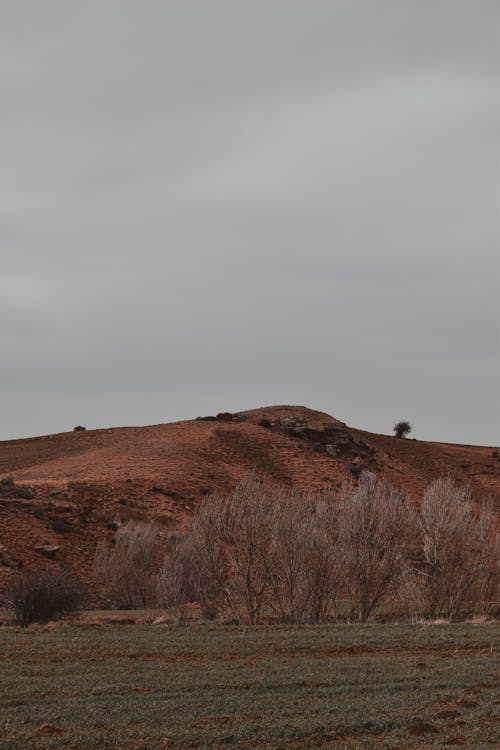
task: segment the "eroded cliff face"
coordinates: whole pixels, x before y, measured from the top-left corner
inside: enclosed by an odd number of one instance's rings
[[[230,491],[239,479],[251,473],[271,481],[307,489],[338,487],[346,480],[354,480],[364,469],[381,473],[419,502],[426,484],[436,477],[450,475],[470,485],[478,498],[490,493],[500,498],[500,451],[494,448],[428,443],[367,433],[352,428],[329,415],[299,406],[274,406],[233,414],[227,412],[194,420],[153,426],[79,431],[22,440],[0,442],[0,592],[19,568],[60,562],[74,567],[92,592],[92,566],[95,549],[102,539],[112,540],[118,526],[130,519],[153,520],[166,531],[186,525],[202,500],[214,490]]]

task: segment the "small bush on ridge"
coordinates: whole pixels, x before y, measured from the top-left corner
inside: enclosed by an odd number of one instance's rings
[[[393,430],[395,434],[395,437],[400,438],[404,438],[412,431],[412,427],[409,421],[404,420],[398,422],[394,425]]]

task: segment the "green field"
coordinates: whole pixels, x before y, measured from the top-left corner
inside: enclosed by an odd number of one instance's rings
[[[2,750],[128,748],[401,748],[496,748],[500,742],[499,726],[500,628],[495,624],[414,626],[408,625],[273,627],[250,628],[213,625],[137,625],[61,624],[54,627],[0,628],[0,746]]]

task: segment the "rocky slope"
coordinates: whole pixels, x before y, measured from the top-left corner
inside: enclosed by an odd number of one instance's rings
[[[17,569],[53,560],[73,566],[90,586],[93,555],[99,540],[112,538],[117,526],[129,519],[153,519],[166,529],[185,524],[205,496],[215,489],[230,490],[240,477],[252,472],[273,481],[304,488],[335,486],[367,469],[380,473],[419,501],[426,484],[435,477],[449,475],[470,484],[477,499],[492,493],[500,503],[500,450],[494,448],[403,440],[354,429],[326,414],[297,406],[278,406],[154,426],[79,431],[0,443],[0,593]]]

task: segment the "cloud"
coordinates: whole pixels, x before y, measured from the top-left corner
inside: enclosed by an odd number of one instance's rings
[[[81,6],[50,0],[43,4],[6,2],[0,32],[0,114],[2,122],[0,192],[0,313],[3,437],[58,430],[77,422],[103,425],[164,420],[276,402],[307,403],[367,429],[389,432],[396,417],[410,418],[419,437],[492,443],[498,439],[498,127],[497,5],[494,1],[380,2],[266,0],[261,2],[89,2]]]

